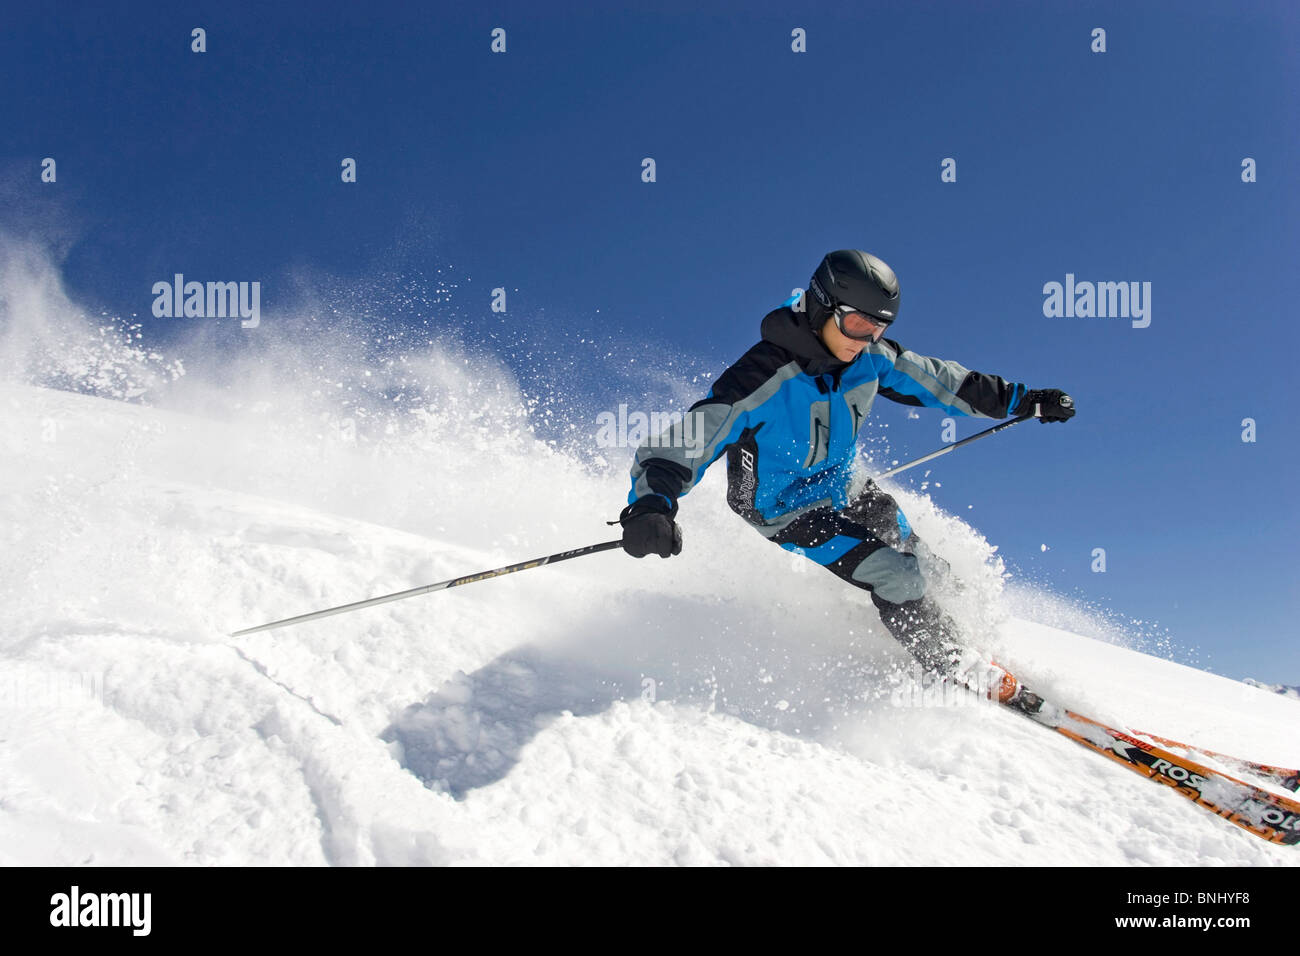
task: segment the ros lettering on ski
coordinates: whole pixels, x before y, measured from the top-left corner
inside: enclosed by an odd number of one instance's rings
[[[1152,764],[1152,769],[1181,784],[1186,784],[1194,788],[1199,792],[1203,789],[1206,781],[1199,775],[1177,766],[1163,759],[1156,759]]]

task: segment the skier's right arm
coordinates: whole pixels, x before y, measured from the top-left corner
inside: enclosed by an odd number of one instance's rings
[[[632,486],[627,500],[632,505],[649,496],[663,501],[665,513],[672,517],[677,513],[677,500],[697,484],[709,466],[720,457],[744,430],[748,418],[746,409],[726,400],[715,385],[707,397],[692,405],[682,418],[660,434],[649,438],[637,449],[631,471]]]
[[[631,552],[628,529],[632,521],[641,521],[639,531],[655,526],[654,534],[648,534],[650,553],[661,553],[674,543],[667,538],[678,508],[678,499],[696,485],[706,471],[750,426],[754,411],[771,395],[773,378],[781,378],[781,369],[790,358],[765,341],[754,347],[720,376],[706,397],[692,405],[681,421],[675,422],[661,434],[648,438],[637,450],[631,470],[629,505],[620,517],[625,529],[624,546]],[[679,533],[671,553],[681,551]]]
[[[718,458],[744,427],[745,413],[733,405],[716,398],[716,386],[709,396],[692,406],[684,416],[659,435],[649,438],[637,451],[631,471],[632,485],[628,505],[620,515],[624,550],[636,558],[655,553],[662,557],[678,554],[682,548],[681,532],[674,519],[678,509],[677,500],[696,484],[710,464]]]

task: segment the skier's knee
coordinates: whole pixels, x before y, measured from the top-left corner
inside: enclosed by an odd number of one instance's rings
[[[875,596],[894,605],[921,598],[925,594],[926,584],[915,555],[884,547],[873,552],[860,562],[851,575],[854,580],[872,586]]]

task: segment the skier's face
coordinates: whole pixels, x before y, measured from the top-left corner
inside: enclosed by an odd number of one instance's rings
[[[825,322],[820,332],[820,338],[831,353],[840,361],[849,362],[855,359],[869,343],[867,341],[850,338],[842,333],[838,328],[833,317]]]
[[[839,303],[832,312],[838,330],[850,339],[856,339],[870,342],[878,340],[886,327],[887,322],[861,310]]]

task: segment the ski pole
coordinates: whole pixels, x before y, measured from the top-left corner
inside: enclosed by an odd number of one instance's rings
[[[951,444],[924,456],[877,475],[876,478],[886,478],[948,453],[962,446],[988,436],[1024,421],[1029,420],[1038,416],[1039,407],[1035,406],[1035,413],[1022,415],[1001,423],[983,431]]]
[[[491,570],[476,573],[332,608],[309,613],[240,630],[227,635],[234,637],[270,629],[298,624],[332,615],[348,612],[384,603],[473,583],[487,579],[621,547],[621,539],[601,543]]]

